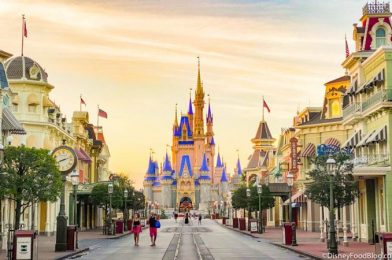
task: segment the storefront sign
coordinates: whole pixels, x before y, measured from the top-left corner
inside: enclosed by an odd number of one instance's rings
[[[291,160],[291,171],[294,172],[298,171],[298,153],[297,149],[298,143],[298,139],[294,137],[290,139],[291,148],[291,156],[290,154]]]
[[[251,230],[249,231],[252,233],[254,233],[258,231],[257,225],[257,221],[253,220],[253,222],[251,219],[250,226]]]

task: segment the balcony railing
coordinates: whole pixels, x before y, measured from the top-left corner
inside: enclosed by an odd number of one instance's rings
[[[389,154],[372,154],[370,155],[363,155],[357,156],[353,159],[352,160],[354,167],[359,166],[385,166],[390,165],[390,163]]]
[[[363,102],[357,102],[352,104],[348,106],[343,109],[343,118],[345,119],[350,116],[355,114],[356,113],[361,113],[383,102],[387,102],[392,101],[392,89],[390,89],[381,91],[375,93],[369,97]]]
[[[363,15],[374,14],[387,14],[390,12],[390,8],[389,3],[367,3],[363,8]]]

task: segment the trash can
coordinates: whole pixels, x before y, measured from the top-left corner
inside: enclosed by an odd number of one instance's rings
[[[115,224],[116,228],[116,234],[122,234],[124,231],[124,224],[123,220],[116,220]]]
[[[77,227],[74,225],[69,225],[71,226],[67,226],[67,250],[74,250],[76,249],[77,237]]]
[[[16,230],[15,232],[13,245],[14,243],[12,258],[13,260],[24,259],[33,259],[33,251],[34,247],[35,233],[34,231]]]
[[[238,218],[233,218],[233,228],[238,228],[238,223],[239,225],[238,221],[239,222]]]
[[[389,259],[388,256],[392,255],[392,233],[381,232],[377,232],[375,235],[375,252],[376,254],[382,256],[378,259],[382,260],[385,259]]]
[[[283,244],[286,245],[291,245],[292,243],[292,224],[290,222],[286,222],[284,223],[283,224],[283,229],[282,227],[283,237]]]
[[[132,220],[128,220],[127,224],[128,224],[127,228],[128,226],[128,231],[131,231],[133,227],[133,221]]]
[[[242,230],[246,230],[246,223],[245,218],[240,218],[239,221],[239,229]]]

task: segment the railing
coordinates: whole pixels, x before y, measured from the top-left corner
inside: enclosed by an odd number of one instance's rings
[[[356,156],[353,160],[352,158],[352,162],[354,166],[383,166],[390,165],[390,163],[389,154],[372,154],[370,155],[366,155]]]
[[[381,103],[382,102],[387,102],[392,101],[392,89],[388,89],[386,90],[378,91],[369,97],[364,101],[362,103],[358,102],[352,104],[348,106],[343,109],[343,118],[345,119],[350,116],[358,112],[363,112]]]
[[[363,15],[372,14],[386,14],[390,12],[390,8],[389,3],[367,3],[363,8]]]

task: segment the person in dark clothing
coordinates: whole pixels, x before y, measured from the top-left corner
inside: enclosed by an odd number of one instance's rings
[[[199,214],[198,219],[198,224],[201,225],[202,216],[203,215]]]
[[[151,246],[155,246],[155,244],[157,236],[157,230],[156,223],[157,219],[156,218],[156,214],[152,212],[150,215],[149,220],[149,227],[151,242],[152,243]]]
[[[185,224],[189,224],[189,215],[190,214],[186,213],[185,218]]]

